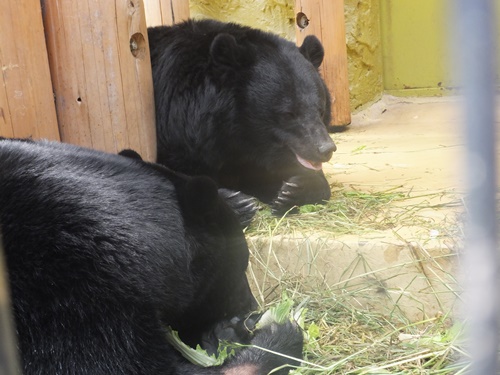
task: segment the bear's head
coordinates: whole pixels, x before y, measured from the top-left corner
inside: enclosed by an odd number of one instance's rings
[[[289,164],[292,158],[296,164],[309,169],[320,170],[323,162],[329,161],[336,147],[327,131],[331,120],[331,101],[329,92],[318,71],[324,56],[324,51],[320,41],[314,36],[307,36],[299,49],[292,43],[274,35],[254,30],[248,30],[243,36],[239,34],[233,35],[221,33],[214,38],[210,51],[213,63],[218,72],[233,72],[236,84],[235,99],[234,123],[238,125],[230,129],[233,142],[239,150],[235,155],[245,155],[252,160],[259,159],[270,169],[280,165],[272,165],[274,161],[284,162],[283,155],[289,155],[285,165]]]
[[[198,238],[191,243],[201,244],[203,248],[195,249],[192,264],[194,274],[204,274],[209,272],[209,276],[203,277],[204,282],[200,289],[199,298],[200,306],[218,306],[211,312],[203,312],[207,315],[213,314],[217,318],[232,318],[233,316],[247,313],[256,307],[255,300],[250,289],[246,275],[246,271],[249,259],[249,252],[239,219],[234,212],[220,196],[217,186],[212,179],[203,176],[187,177],[182,193],[178,189],[179,199],[188,235]]]
[[[246,276],[246,271],[249,259],[249,251],[239,218],[234,210],[229,206],[221,195],[215,182],[210,178],[203,176],[191,177],[171,170],[164,166],[154,163],[145,162],[139,154],[133,150],[125,149],[118,154],[135,160],[154,169],[169,180],[174,186],[185,230],[185,242],[188,246],[191,272],[196,289],[194,300],[190,306],[190,310],[193,316],[184,319],[190,330],[199,332],[219,321],[246,314],[254,310],[257,306]],[[213,306],[209,311],[206,306]],[[198,325],[199,329],[192,329]],[[176,327],[181,331],[183,327]]]
[[[186,242],[190,259],[190,271],[196,291],[189,309],[175,328],[185,342],[194,345],[200,342],[202,333],[208,331],[217,323],[238,316],[244,316],[257,308],[257,303],[251,291],[246,274],[249,258],[249,252],[239,219],[231,207],[220,197],[218,189],[213,180],[205,176],[191,177],[176,173],[156,164],[152,165],[170,175],[169,179],[174,184],[184,224]]]

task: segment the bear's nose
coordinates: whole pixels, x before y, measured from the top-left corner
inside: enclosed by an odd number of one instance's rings
[[[330,141],[331,142],[326,142],[321,144],[318,148],[318,151],[322,158],[322,159],[327,161],[331,159],[333,152],[335,152],[337,148],[334,142]]]

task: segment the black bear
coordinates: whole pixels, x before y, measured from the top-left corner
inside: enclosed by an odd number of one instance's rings
[[[207,177],[189,177],[175,173],[162,166],[130,158],[52,142],[25,142],[3,139],[0,143],[0,228],[2,233],[12,297],[13,310],[24,374],[183,374],[263,374],[275,367],[296,362],[249,347],[243,349],[221,366],[204,368],[191,364],[169,345],[164,331],[168,325],[177,330],[184,341],[194,345],[221,323],[246,314],[254,308],[254,300],[245,274],[249,253],[238,219],[218,193],[215,183]],[[298,358],[302,355],[302,333],[293,323],[263,328],[248,336],[250,343]]]
[[[318,71],[324,56],[324,50],[319,40],[313,36],[306,37],[300,48],[279,36],[236,24],[205,20],[196,21],[191,20],[169,27],[161,26],[148,29],[156,109],[158,162],[190,175],[208,175],[224,187],[246,193],[270,204],[274,212],[280,214],[295,206],[321,202],[330,198],[330,188],[322,170],[322,163],[329,160],[336,147],[328,133],[330,122],[330,95]]]

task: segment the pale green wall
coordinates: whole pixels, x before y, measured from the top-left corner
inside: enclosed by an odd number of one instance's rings
[[[382,38],[384,87],[387,92],[394,95],[425,95],[442,95],[454,87],[453,75],[450,63],[451,52],[449,40],[450,24],[450,12],[448,0],[381,0],[381,24]]]
[[[402,96],[422,96],[454,94],[459,92],[453,56],[452,42],[455,42],[455,32],[452,15],[454,11],[453,7],[455,0],[381,0],[381,21],[383,56],[383,74],[385,91],[391,94]],[[500,63],[500,0],[495,0],[496,9],[495,13],[497,26],[496,34],[497,44],[497,59]],[[500,76],[500,64],[497,70],[497,76]]]

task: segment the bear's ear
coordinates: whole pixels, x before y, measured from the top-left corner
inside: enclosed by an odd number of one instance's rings
[[[128,158],[139,160],[143,160],[140,154],[135,151],[131,149],[125,149],[121,151],[117,154]]]
[[[218,188],[215,182],[211,178],[203,176],[198,176],[196,177],[189,178],[185,186],[185,193],[183,198],[185,207],[189,209],[189,212],[198,215],[206,215],[212,213],[216,208],[219,202]]]
[[[313,35],[308,35],[304,40],[302,44],[299,49],[302,55],[308,60],[312,63],[315,68],[319,68],[323,60],[324,56],[324,50],[322,45],[320,41],[317,37]]]
[[[251,62],[250,48],[246,48],[238,43],[234,36],[226,33],[219,33],[214,39],[210,47],[210,54],[213,61],[217,64],[232,67],[237,67],[249,65]]]

